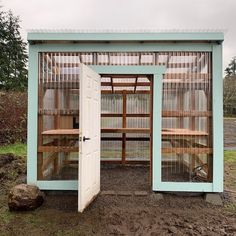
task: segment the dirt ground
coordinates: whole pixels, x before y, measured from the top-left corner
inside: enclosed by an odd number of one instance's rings
[[[104,191],[108,190],[123,191],[146,191],[148,195],[142,196],[128,195],[128,196],[100,194],[90,206],[81,215],[77,211],[77,196],[76,192],[69,192],[58,195],[47,194],[46,199],[43,205],[35,211],[25,212],[9,212],[7,205],[7,194],[11,186],[25,181],[26,167],[25,160],[20,157],[16,157],[12,155],[0,155],[0,235],[18,235],[16,236],[39,235],[110,235],[148,235],[152,236],[165,235],[236,235],[236,162],[230,163],[225,163],[225,187],[226,191],[222,195],[224,202],[224,206],[214,206],[205,202],[202,196],[196,196],[176,195],[169,193],[163,193],[164,199],[156,201],[154,196],[150,190],[149,184],[150,180],[149,173],[149,167],[139,166],[135,168],[125,167],[112,167],[106,166],[101,169],[101,189]],[[226,135],[226,142],[233,146],[236,140],[234,139],[236,123],[227,122]]]
[[[29,212],[9,212],[7,205],[7,194],[8,190],[11,186],[24,180],[25,170],[25,163],[23,159],[19,157],[10,156],[8,158],[0,156],[0,173],[7,169],[4,176],[0,175],[1,186],[0,203],[0,235],[90,235],[198,235],[236,235],[236,207],[232,193],[224,193],[224,207],[217,207],[206,203],[202,196],[189,197],[185,196],[180,196],[164,193],[164,200],[156,201],[148,187],[149,177],[149,168],[140,166],[135,168],[123,167],[116,168],[106,167],[101,170],[101,184],[102,190],[118,190],[132,191],[136,190],[149,192],[146,196],[122,196],[118,195],[112,196],[102,194],[87,208],[83,214],[77,213],[77,197],[76,192],[70,192],[57,195],[48,194],[44,203],[39,209]],[[226,188],[232,190],[236,190],[236,183],[235,179],[236,163],[234,167],[226,165]]]

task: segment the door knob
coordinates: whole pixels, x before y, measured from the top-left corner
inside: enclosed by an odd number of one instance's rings
[[[87,137],[83,136],[83,141],[90,140],[90,138],[85,138]]]

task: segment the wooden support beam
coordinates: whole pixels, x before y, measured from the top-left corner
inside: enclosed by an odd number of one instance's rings
[[[104,159],[102,158],[101,160],[102,164],[115,164],[130,165],[147,165],[149,164],[149,160],[126,160],[125,164],[122,163],[122,160],[105,160],[105,157]]]
[[[101,128],[101,133],[150,133],[150,129],[148,128],[103,128],[102,130]]]
[[[78,152],[79,150],[79,148],[78,147],[62,146],[40,146],[39,145],[38,150],[39,153],[44,152],[58,152],[56,153],[61,152]]]
[[[79,115],[79,110],[77,109],[55,109],[57,110],[52,109],[54,110],[50,109],[52,110],[46,109],[39,109],[38,113],[40,114],[38,115],[53,115],[51,116],[60,115],[64,115],[62,116],[70,115],[74,116],[75,115]]]
[[[113,78],[112,77],[110,79],[111,79],[111,88],[112,88],[112,93],[114,93],[114,85],[113,85]],[[103,85],[100,85],[103,86]],[[101,83],[102,84],[102,83]]]
[[[174,147],[176,148],[162,148],[162,153],[166,153],[181,154],[211,154],[213,153],[213,149],[211,148],[191,148],[193,147],[185,148],[180,148]]]
[[[150,141],[150,137],[126,137],[126,141]],[[122,141],[122,137],[101,137],[101,141]]]
[[[148,82],[133,82],[135,83],[129,82],[115,82],[117,83],[113,82],[114,83],[108,82],[101,82],[101,86],[106,86],[121,87],[129,87],[144,86],[150,86],[150,83]]]
[[[210,117],[212,116],[212,112],[210,111],[194,111],[196,110],[190,111],[186,111],[180,110],[178,111],[162,111],[162,117]]]
[[[119,113],[105,113],[101,114],[101,117],[123,117],[123,114]],[[146,114],[132,113],[128,113],[127,112],[126,117],[149,117],[150,115],[151,114]]]
[[[126,90],[126,94],[146,94],[150,94],[150,91],[146,90],[138,90],[134,93],[134,91],[130,90]],[[117,90],[113,92],[110,90],[103,90],[102,89],[101,94],[123,94],[123,90]]]
[[[138,80],[138,76],[135,80],[135,81],[134,94],[136,92]]]
[[[79,115],[79,110],[69,109],[63,109],[51,110],[39,109],[39,115],[50,115],[54,116],[55,115],[59,115],[57,114],[64,116],[70,115],[74,116],[75,115]],[[122,113],[105,113],[101,114],[101,117],[121,117],[123,116]],[[149,114],[144,114],[134,113],[130,113],[125,115],[128,117],[148,117],[151,115]]]
[[[37,81],[38,85],[38,109],[42,109],[43,107],[44,94],[43,87],[43,79],[41,69],[39,71],[39,81]],[[42,180],[43,178],[43,172],[42,168],[43,164],[43,153],[38,153],[37,156],[38,156],[37,161],[37,178],[38,180]],[[38,115],[38,146],[41,146],[43,143],[43,138],[42,134],[43,130],[43,119],[42,115]],[[42,68],[44,61],[44,59],[42,59],[40,63],[40,67]]]
[[[124,74],[114,75],[116,74],[101,74],[100,73],[101,77],[106,77],[117,78],[121,79],[122,78],[127,78],[125,79],[129,78],[133,78],[142,77],[142,78],[147,77],[145,75],[135,74],[130,75]]]
[[[126,163],[124,164],[129,165],[147,165],[149,164],[149,160],[126,160]],[[105,158],[101,158],[101,163],[104,164],[122,164],[122,160],[113,159],[105,160]],[[68,160],[68,162],[67,160],[68,164],[76,164],[79,162],[76,160]]]

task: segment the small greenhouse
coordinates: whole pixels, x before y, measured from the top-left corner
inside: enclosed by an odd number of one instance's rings
[[[28,150],[27,183],[37,185],[40,189],[53,190],[78,190],[79,212],[84,209],[100,191],[100,173],[101,163],[128,165],[142,164],[150,166],[150,188],[155,191],[223,192],[223,116],[222,93],[222,51],[223,33],[219,32],[75,32],[35,31],[28,32],[29,52],[29,82],[28,131]]]

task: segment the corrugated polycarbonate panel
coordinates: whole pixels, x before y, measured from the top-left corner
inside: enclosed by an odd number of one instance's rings
[[[61,128],[68,128],[73,124],[78,125],[79,97],[79,63],[90,65],[164,65],[167,69],[163,79],[163,115],[162,120],[163,146],[162,150],[163,170],[162,181],[205,181],[210,182],[212,178],[212,129],[211,125],[212,119],[212,94],[211,53],[207,52],[80,52],[62,53],[46,52],[40,54],[40,65],[39,88],[42,84],[43,99],[39,106],[39,112],[42,116],[42,131],[55,128],[55,124],[59,124]],[[144,76],[128,78],[108,77],[102,78],[102,114],[123,114],[122,97],[123,90],[134,94],[127,94],[127,114],[144,113],[150,113],[150,99],[147,93],[150,89],[150,79]],[[144,153],[148,153],[146,146],[149,141],[127,141],[126,149],[128,158],[143,158]],[[127,127],[150,127],[147,117],[127,117]],[[102,117],[102,128],[122,127],[122,117]],[[102,151],[113,148],[120,151],[113,152],[115,157],[121,154],[121,142],[117,140],[102,140]],[[102,133],[103,138],[110,137],[121,138],[122,134]],[[125,134],[128,138],[137,137],[147,138],[148,134]],[[143,148],[142,154],[136,153],[137,147]],[[59,96],[57,103],[54,99]]]
[[[111,133],[102,133],[101,135],[102,139],[101,146],[101,159],[104,160],[121,160],[122,151],[121,134]],[[123,105],[122,107],[123,102],[122,95],[118,94],[102,94],[101,97],[101,113],[104,114],[122,114],[123,110]],[[101,128],[122,128],[122,118],[120,117],[102,117],[101,120]],[[120,138],[120,142],[119,140],[109,140],[113,138]]]
[[[150,94],[125,94],[122,92],[122,94],[102,94],[102,114],[104,114],[102,117],[102,128],[124,128],[123,117],[124,108],[123,107],[124,103],[123,99],[126,99],[126,105],[125,128],[150,128],[150,120],[149,116],[150,108]],[[126,160],[139,161],[145,160],[149,160],[150,156],[150,143],[149,134],[137,133],[126,133],[125,135],[126,143],[125,148]],[[121,160],[122,150],[122,138],[124,134],[118,133],[102,133],[102,160]],[[115,83],[134,83],[137,81],[136,78],[114,78],[113,81]],[[127,87],[123,87],[121,90],[119,86],[119,91],[128,91]],[[114,148],[114,154],[110,151]],[[105,117],[106,114],[111,117]],[[149,80],[145,80],[145,82],[149,82]],[[114,116],[119,114],[119,117]],[[107,154],[111,155],[108,158]]]
[[[78,179],[78,155],[79,147],[78,143],[79,133],[79,69],[80,58],[77,53],[56,53],[48,52],[48,53],[39,53],[39,82],[38,118],[38,180],[69,180]]]
[[[127,97],[127,113],[136,114],[149,114],[150,110],[150,95],[148,94],[128,94]],[[150,87],[149,88],[150,90]]]
[[[163,111],[162,124],[162,181],[189,182],[212,182],[212,132],[211,123],[212,109],[211,105],[212,101],[211,53],[191,52],[173,52],[166,55],[162,59],[168,66],[167,72],[163,78],[163,94],[162,107]]]
[[[147,117],[127,117],[126,120],[126,124],[127,128],[150,128],[150,120],[149,116],[150,110],[150,95],[148,94],[128,94],[127,97],[127,114],[147,115],[145,116]],[[127,160],[144,160],[149,161],[150,159],[150,145],[149,134],[146,134],[138,133],[136,134],[126,134],[126,138],[132,137],[138,139],[135,141],[127,141],[126,150]],[[150,91],[150,86],[149,89]]]
[[[122,99],[122,95],[118,94],[102,94],[101,97],[101,113],[118,113],[118,114],[123,112],[123,108],[122,104],[123,100]]]

